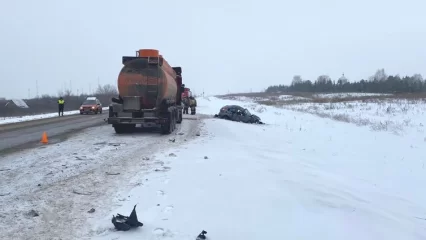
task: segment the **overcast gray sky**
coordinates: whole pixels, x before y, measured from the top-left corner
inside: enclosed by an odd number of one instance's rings
[[[369,77],[379,68],[384,68],[388,74],[412,75],[416,72],[426,76],[426,0],[299,0],[295,1],[279,0],[219,0],[211,1],[189,0],[84,0],[16,0],[10,1],[0,0],[0,82],[0,96],[22,98],[35,95],[38,80],[38,94],[56,94],[64,85],[71,86],[73,91],[88,91],[95,88],[99,80],[101,84],[116,84],[116,79],[121,67],[122,55],[133,56],[136,50],[142,48],[157,48],[172,66],[182,66],[184,83],[197,93],[216,94],[231,92],[259,91],[273,84],[289,84],[294,74],[300,74],[303,79],[315,80],[318,75],[327,74],[333,79],[337,79],[344,72],[350,81]]]

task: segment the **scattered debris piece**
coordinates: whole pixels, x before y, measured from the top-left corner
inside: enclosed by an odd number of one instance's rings
[[[107,145],[116,147],[121,145],[121,143],[110,143]]]
[[[92,213],[96,211],[94,210],[96,209],[92,208],[88,211],[88,213]]]
[[[203,231],[197,236],[196,240],[205,240],[206,238],[205,234],[206,234],[208,233],[204,230],[201,230]]]
[[[11,192],[7,192],[9,193],[0,193],[0,197],[7,196],[11,194]]]
[[[86,156],[75,156],[75,159],[78,160],[84,161],[85,160],[93,160],[91,159]]]
[[[40,187],[42,185],[40,184],[36,185]]]
[[[39,216],[39,213],[38,212],[34,210],[30,210],[26,215],[29,217],[35,217]]]
[[[170,142],[175,142],[175,139],[169,139]]]
[[[4,168],[6,169],[0,169],[0,172],[4,171],[8,171],[12,169]]]
[[[184,135],[184,133],[183,132],[179,132],[178,135]]]
[[[119,175],[121,173],[114,173],[106,172],[107,175]]]
[[[208,157],[206,156],[204,156],[204,159],[208,159]]]
[[[122,215],[117,213],[117,217],[113,215],[112,220],[111,220],[115,228],[119,231],[127,231],[131,229],[129,228],[135,227],[139,227],[143,226],[143,223],[139,222],[137,216],[135,208],[136,208],[136,205],[135,205],[129,217],[125,216]]]
[[[169,156],[172,157],[176,157],[176,154],[172,153],[170,153]]]
[[[142,160],[150,160],[150,158],[148,157],[143,157]]]
[[[74,195],[75,194],[82,195],[90,195],[93,193],[89,193],[79,192],[75,190],[73,190]]]
[[[196,136],[200,136],[201,135],[199,131],[198,133],[197,131]]]

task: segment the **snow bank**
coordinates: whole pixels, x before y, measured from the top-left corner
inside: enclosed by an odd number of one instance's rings
[[[318,94],[314,94],[313,97],[318,98],[342,98],[354,97],[358,97],[377,96],[390,96],[393,94],[375,93],[360,93],[354,92],[356,93],[336,93]]]
[[[279,100],[284,101],[302,100],[310,100],[310,98],[303,97],[291,95],[280,95],[278,98]]]
[[[425,137],[426,114],[425,116],[426,106],[426,102],[422,100],[388,99],[385,101],[376,101],[372,100],[366,101],[352,101],[333,103],[303,103],[283,106],[283,108],[315,114],[323,117],[327,117],[342,121],[353,123],[360,126],[367,126],[374,130],[383,130],[392,132],[398,134],[409,134],[413,136],[419,135],[421,137]]]
[[[247,103],[211,98],[199,98],[197,113],[214,114],[225,104],[238,104],[250,107],[269,125],[252,125],[217,119],[206,119],[199,139],[181,147],[172,149],[155,157],[165,163],[162,169],[149,174],[136,174],[135,179],[145,179],[142,184],[129,192],[125,202],[116,200],[117,209],[94,223],[92,239],[189,239],[193,240],[202,229],[206,230],[210,239],[230,240],[241,239],[326,239],[330,240],[353,239],[425,239],[426,194],[415,186],[426,181],[423,142],[418,139],[400,137],[384,132],[372,132],[367,128],[318,117],[314,115]],[[144,226],[134,231],[118,232],[112,229],[111,216],[117,213],[128,215],[136,203],[138,216]]]
[[[43,114],[31,115],[16,117],[0,117],[0,125],[3,124],[7,124],[21,122],[36,120],[41,119],[57,117],[58,115],[58,113],[46,113],[48,114]],[[64,116],[68,115],[72,115],[79,114],[79,110],[74,110],[76,111],[64,111]],[[107,110],[110,108],[108,107],[104,107],[103,110]]]

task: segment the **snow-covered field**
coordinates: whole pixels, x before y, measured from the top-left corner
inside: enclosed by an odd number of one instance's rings
[[[25,116],[15,117],[0,117],[0,125],[3,124],[7,124],[21,122],[36,120],[41,119],[57,117],[58,115],[58,113],[50,113],[46,114],[28,115]],[[68,115],[72,115],[79,114],[79,110],[74,110],[76,111],[66,111],[64,112],[64,116]],[[108,110],[108,107],[104,107],[103,110]]]
[[[412,99],[384,98],[378,99],[373,96],[387,96],[387,94],[361,93],[345,93],[339,94],[319,94],[315,97],[324,99],[339,98],[347,98],[348,100],[336,102],[314,102],[313,99],[289,95],[282,95],[278,97],[253,98],[247,97],[231,97],[236,100],[251,104],[253,106],[257,106],[256,102],[266,101],[278,108],[309,113],[325,118],[330,118],[339,121],[350,123],[359,126],[365,126],[376,131],[387,131],[395,134],[402,135],[416,136],[422,138],[426,141],[426,136],[425,132],[426,128],[426,99]],[[351,100],[352,97],[361,97],[364,96],[371,96],[372,98],[360,100]]]
[[[315,98],[342,98],[359,97],[365,97],[384,96],[391,96],[392,94],[373,93],[358,93],[354,92],[356,93],[333,93],[315,94],[312,96]]]
[[[205,117],[202,122],[187,120],[182,130],[184,135],[176,134],[174,143],[158,135],[136,135],[115,137],[111,132],[102,136],[82,135],[57,146],[29,151],[31,155],[19,154],[7,156],[0,161],[0,169],[14,169],[1,171],[3,190],[12,194],[0,198],[0,239],[11,239],[73,239],[121,240],[134,239],[194,239],[204,228],[210,240],[293,239],[364,240],[375,239],[426,239],[426,192],[421,189],[426,180],[424,141],[425,133],[411,130],[404,135],[396,135],[386,131],[373,131],[366,125],[356,125],[303,112],[260,105],[255,103],[210,98],[198,99],[197,114],[216,114],[222,105],[239,104],[260,116],[267,125],[252,125]],[[128,232],[115,231],[111,222],[112,215],[120,214],[129,215],[135,203],[139,219],[145,226]],[[22,217],[33,208],[41,212],[39,217]],[[94,213],[86,213],[91,208],[97,209]],[[104,172],[117,173],[121,175],[108,175]],[[364,118],[373,118],[367,114]]]
[[[331,103],[302,103],[290,105],[283,105],[283,108],[316,114],[316,115],[355,124],[359,126],[366,126],[373,130],[389,131],[398,134],[407,134],[413,136],[418,136],[426,141],[425,127],[426,123],[426,100],[420,100],[392,99],[388,99],[384,101],[376,100],[352,101]]]

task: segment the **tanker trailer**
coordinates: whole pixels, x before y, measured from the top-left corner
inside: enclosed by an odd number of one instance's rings
[[[160,128],[163,134],[170,134],[176,129],[176,123],[182,123],[182,117],[181,94],[185,88],[182,84],[181,67],[171,67],[158,50],[152,49],[143,49],[136,51],[136,57],[122,56],[122,62],[123,66],[118,76],[117,82],[119,95],[118,98],[112,98],[112,103],[109,107],[109,111],[108,124],[112,124],[117,134],[132,132],[138,123],[143,127],[156,127]]]

